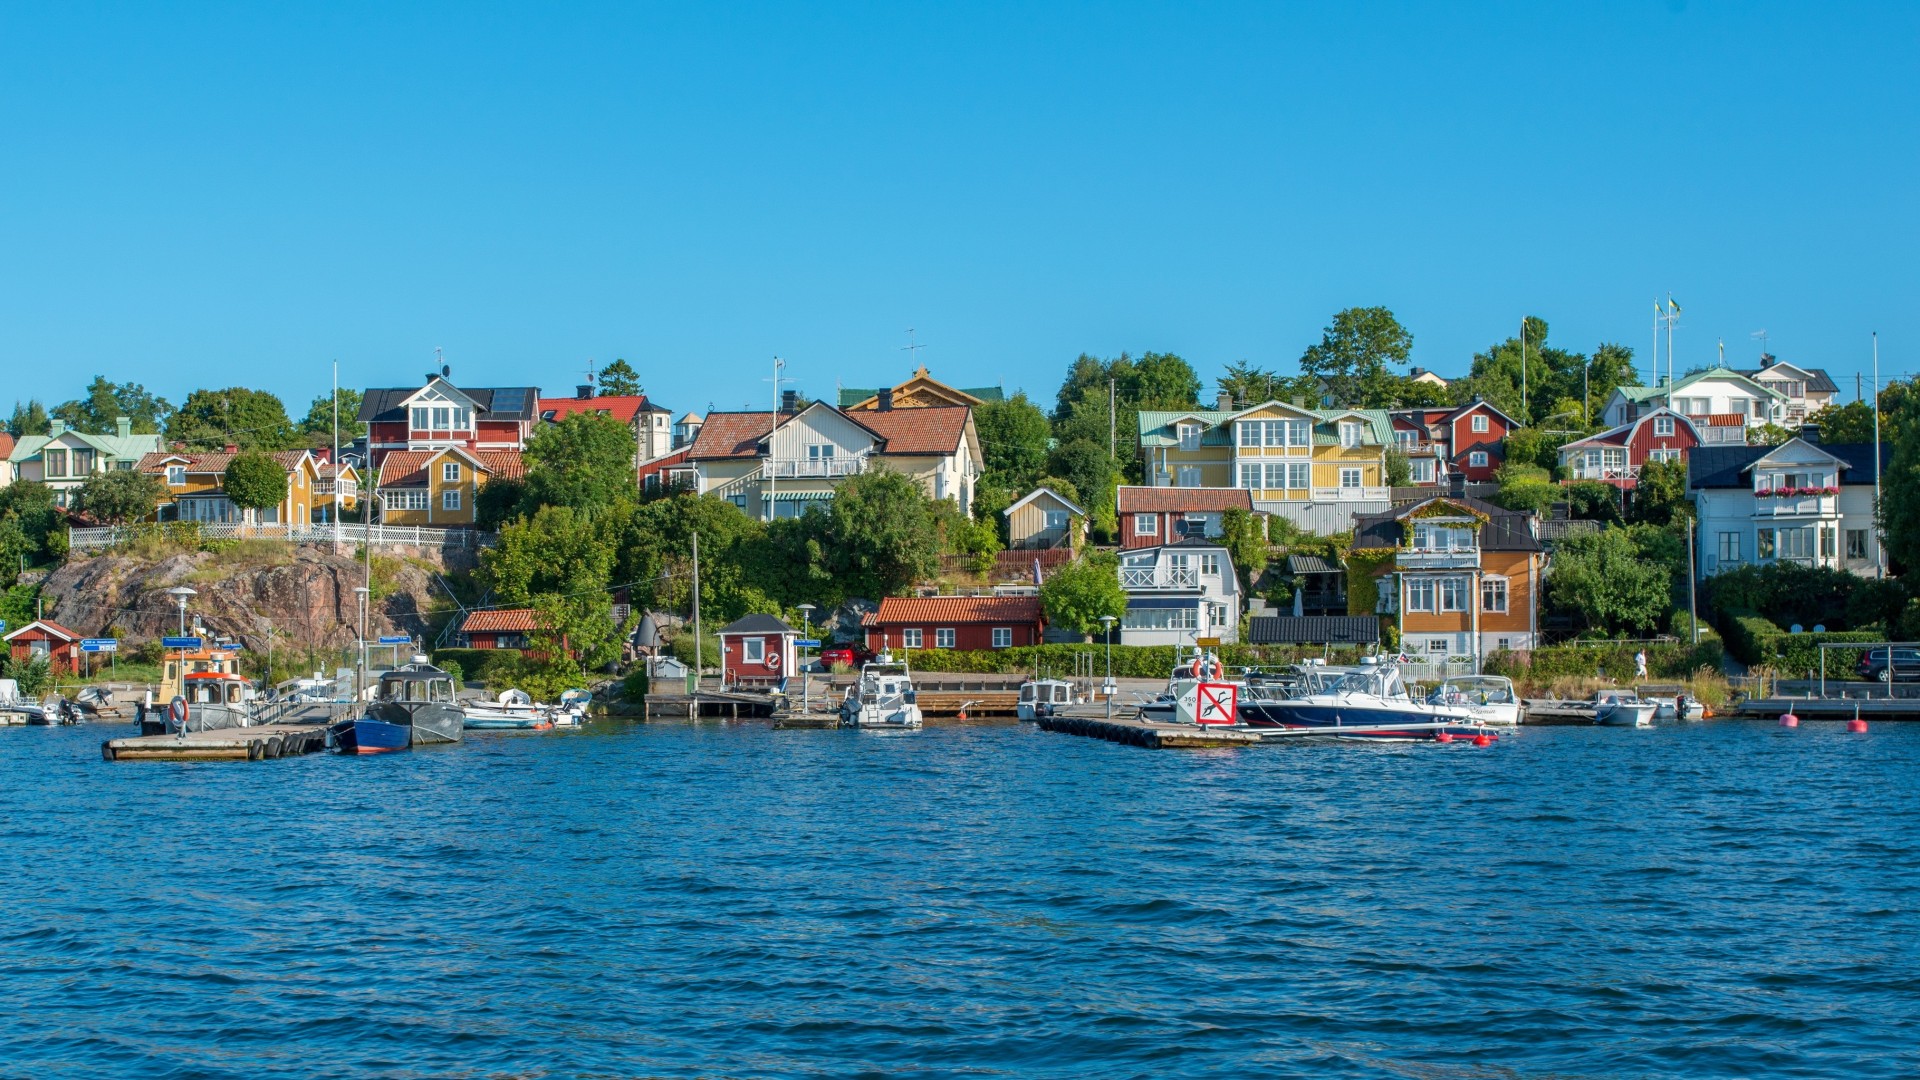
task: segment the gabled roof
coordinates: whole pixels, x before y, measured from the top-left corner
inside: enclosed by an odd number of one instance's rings
[[[538,611],[531,609],[500,609],[496,610],[480,610],[469,613],[459,629],[461,633],[529,632],[547,628]]]
[[[1116,489],[1116,513],[1218,512],[1236,508],[1251,511],[1253,507],[1251,493],[1243,488],[1157,487],[1122,485]]]
[[[770,411],[725,412],[717,410],[709,413],[693,443],[689,447],[691,460],[719,460],[759,456],[759,443],[766,438],[775,424],[776,414]],[[779,414],[779,424],[790,421],[793,414]]]
[[[0,431],[0,461],[9,457],[15,445],[15,438],[10,432]]]
[[[617,395],[586,398],[538,398],[537,412],[542,419],[555,422],[575,414],[605,413],[624,423],[631,424],[639,414],[668,411],[652,403],[646,395]]]
[[[1798,366],[1789,362],[1776,360],[1768,366],[1754,369],[1737,369],[1742,374],[1756,379],[1763,374],[1782,368],[1786,368],[1805,376],[1806,390],[1816,393],[1837,393],[1838,389],[1825,369]]]
[[[517,477],[525,474],[525,466],[521,451],[470,451],[460,447],[446,447],[432,450],[391,452],[382,461],[377,482],[379,488],[426,486],[428,482],[428,467],[435,460],[446,455],[456,455],[489,477]]]
[[[890,455],[950,454],[960,450],[972,412],[969,406],[934,406],[877,411],[865,411],[846,417],[876,434],[885,442],[878,452]]]
[[[216,451],[187,453],[171,452],[157,452],[144,455],[136,466],[138,472],[162,476],[169,464],[185,464],[189,474],[223,474],[239,453]],[[310,456],[310,452],[305,450],[290,450],[270,453],[269,457],[289,472],[297,468],[303,458]]]
[[[1176,431],[1171,430],[1173,424],[1182,419],[1195,419],[1206,425],[1201,433],[1201,445],[1224,446],[1231,444],[1231,433],[1223,424],[1236,414],[1230,411],[1196,409],[1175,411],[1160,410],[1140,411],[1137,418],[1140,446],[1177,446],[1178,436]]]
[[[1749,488],[1752,482],[1746,475],[1752,467],[1773,452],[1798,443],[1813,446],[1841,463],[1841,485],[1870,485],[1874,483],[1876,463],[1882,468],[1892,455],[1892,445],[1880,444],[1877,463],[1874,444],[1862,443],[1836,444],[1807,444],[1797,437],[1780,447],[1737,445],[1702,445],[1691,451],[1688,457],[1688,484],[1690,489],[1723,488]]]
[[[158,434],[132,434],[124,438],[114,434],[94,434],[67,428],[58,435],[28,435],[18,437],[7,455],[9,461],[22,462],[34,459],[51,443],[64,438],[73,439],[92,448],[102,456],[117,459],[138,459],[147,453],[159,451],[162,437]]]
[[[83,640],[83,635],[51,620],[37,619],[0,637],[0,641],[9,641],[37,627],[42,629],[54,636],[70,642]]]
[[[916,383],[927,388],[936,395],[958,398],[955,404],[972,405],[1006,400],[1002,387],[956,388],[934,379],[923,364],[908,380],[891,387],[897,397],[912,390]],[[838,408],[850,410],[877,404],[879,388],[840,388],[837,397]]]
[[[1699,437],[1698,427],[1692,419],[1665,406],[1661,406],[1636,419],[1601,432],[1565,443],[1560,447],[1562,451],[1590,445],[1625,446],[1630,443],[1638,427],[1659,416],[1667,416],[1677,421],[1676,426],[1683,424],[1693,431],[1697,441]]]
[[[1744,383],[1757,394],[1778,400],[1785,399],[1782,394],[1757,382],[1742,372],[1720,367],[1715,367],[1680,378],[1670,386],[1656,387],[1617,387],[1615,392],[1630,401],[1638,403],[1662,396],[1680,392],[1700,382],[1713,379]]]
[[[1444,422],[1450,422],[1477,410],[1488,411],[1502,418],[1509,427],[1518,427],[1522,425],[1492,403],[1484,399],[1479,399],[1460,406],[1445,415]]]
[[[1477,528],[1478,546],[1483,550],[1542,551],[1539,540],[1534,536],[1530,521],[1531,515],[1508,510],[1480,499],[1464,496],[1445,495],[1432,497],[1396,507],[1388,513],[1356,518],[1353,548],[1397,548],[1402,546],[1405,535],[1402,522],[1418,511],[1436,502],[1444,502],[1471,509],[1487,517],[1487,523]]]
[[[722,635],[731,634],[764,633],[797,634],[798,632],[782,620],[770,615],[756,613],[746,615],[722,628],[717,633]]]
[[[458,388],[438,375],[423,386],[394,388],[373,388],[366,390],[356,420],[360,422],[393,422],[409,420],[405,408],[408,401],[434,383],[441,383],[454,393],[471,400],[479,413],[476,419],[519,421],[532,420],[535,416],[539,390],[534,387]]]
[[[1049,496],[1060,503],[1073,513],[1085,517],[1086,511],[1070,500],[1046,487],[1039,487],[1003,510],[1003,516],[1011,516],[1013,512],[1033,501],[1043,495]]]
[[[943,623],[952,624],[1030,624],[1042,621],[1042,606],[1038,595],[1019,596],[948,596],[883,599],[878,610],[863,617],[862,625]]]

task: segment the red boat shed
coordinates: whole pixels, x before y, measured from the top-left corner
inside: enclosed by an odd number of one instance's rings
[[[9,649],[10,658],[17,662],[26,662],[36,657],[46,658],[52,672],[70,674],[77,672],[82,635],[56,623],[46,620],[37,620],[5,635],[3,639]]]
[[[750,614],[718,630],[722,655],[722,687],[777,685],[795,671],[797,662],[797,643],[801,634],[781,620],[770,615]]]
[[[460,632],[467,640],[467,647],[474,649],[527,649],[529,634],[544,628],[537,611],[530,609],[477,610],[469,614],[463,623]]]
[[[863,618],[868,648],[879,654],[888,648],[986,650],[1040,644],[1046,625],[1038,595],[885,598],[877,611]]]

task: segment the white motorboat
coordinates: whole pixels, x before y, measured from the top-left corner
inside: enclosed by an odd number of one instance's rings
[[[479,730],[542,729],[553,725],[552,707],[534,702],[529,695],[517,689],[509,689],[500,693],[494,703],[472,702],[462,707],[465,728]]]
[[[885,729],[920,728],[923,722],[907,664],[893,662],[890,654],[884,654],[863,666],[859,680],[847,692],[840,709],[842,727]]]
[[[1652,725],[1658,707],[1654,702],[1642,700],[1631,690],[1603,690],[1595,694],[1595,723],[1602,726],[1648,727]]]
[[[1517,726],[1523,721],[1523,707],[1509,678],[1491,675],[1471,675],[1447,678],[1428,695],[1428,703],[1464,710],[1482,723],[1499,726]]]
[[[1061,709],[1078,703],[1075,694],[1073,684],[1064,680],[1050,679],[1034,679],[1021,684],[1016,709],[1017,718],[1025,722],[1054,715]]]
[[[1296,736],[1397,740],[1416,739],[1452,740],[1491,737],[1490,724],[1464,707],[1409,698],[1396,663],[1379,663],[1370,657],[1351,668],[1321,667],[1302,668],[1306,683],[1290,696],[1248,696],[1238,704],[1239,723],[1252,728],[1279,729]]]
[[[569,689],[562,694],[558,703],[552,711],[551,718],[555,727],[573,728],[582,726],[586,722],[592,697],[591,692],[583,689]]]

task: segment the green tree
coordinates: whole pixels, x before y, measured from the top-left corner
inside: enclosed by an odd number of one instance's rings
[[[611,612],[612,575],[618,561],[618,534],[628,506],[624,504],[610,509],[584,510],[561,506],[541,506],[531,517],[503,524],[496,544],[481,553],[480,578],[502,604],[536,608],[542,628],[532,636],[530,657],[513,674],[529,692],[549,697],[581,682],[584,671],[602,667],[618,659],[619,643]]]
[[[52,415],[65,421],[70,428],[93,434],[114,434],[119,416],[129,418],[133,433],[150,434],[160,432],[173,408],[170,404],[134,382],[115,384],[96,374],[82,398],[63,403],[52,410]]]
[[[1102,631],[1101,616],[1111,616],[1117,620],[1124,617],[1127,604],[1126,593],[1120,588],[1117,556],[1104,552],[1093,552],[1080,559],[1057,568],[1045,579],[1040,590],[1042,605],[1049,623],[1089,637]]]
[[[1676,459],[1668,461],[1650,461],[1642,467],[1631,497],[1631,521],[1663,527],[1674,522],[1683,522],[1692,517],[1693,508],[1687,494],[1687,465]]]
[[[1505,460],[1510,463],[1518,462],[1536,466],[1550,473],[1558,467],[1558,449],[1568,440],[1565,435],[1546,431],[1539,428],[1521,427],[1512,429],[1507,436]]]
[[[1279,393],[1285,393],[1290,380],[1269,369],[1263,369],[1245,361],[1228,363],[1223,374],[1217,381],[1218,390],[1229,395],[1235,408],[1246,408],[1276,398],[1276,386]]]
[[[1753,428],[1749,433],[1748,440],[1751,445],[1779,446],[1796,436],[1798,432],[1773,423],[1766,423]]]
[[[1588,626],[1613,633],[1640,634],[1660,628],[1671,608],[1669,568],[1644,559],[1640,548],[1626,529],[1611,528],[1592,533],[1569,535],[1558,544],[1546,583],[1546,598],[1553,607],[1576,616]]]
[[[1085,439],[1078,439],[1061,445],[1053,452],[1048,461],[1048,472],[1063,478],[1082,499],[1081,505],[1098,520],[1104,510],[1109,519],[1113,511],[1118,474],[1116,462],[1106,454],[1104,447]]]
[[[930,499],[913,479],[883,467],[842,480],[830,505],[821,542],[827,566],[847,595],[873,599],[903,594],[909,586],[938,572],[940,543]]]
[[[22,480],[0,489],[0,522],[12,522],[20,531],[28,546],[25,552],[30,563],[37,563],[62,554],[58,542],[64,538],[61,516],[55,505],[55,494],[49,486],[35,481]]]
[[[1894,569],[1902,573],[1920,566],[1920,395],[1906,395],[1894,417],[1896,434],[1891,440],[1892,450],[1882,481],[1881,503],[1877,510],[1884,545]]]
[[[1045,469],[1052,431],[1046,414],[1029,400],[1023,391],[1004,400],[985,402],[973,411],[985,465],[982,482],[996,484],[1018,494],[1025,494]]]
[[[712,494],[698,495],[688,492],[644,503],[629,512],[619,537],[618,580],[631,582],[636,604],[682,613],[691,612],[692,538],[699,536],[702,605],[704,617],[718,625],[752,612],[773,613],[780,605],[764,591],[763,586],[815,592],[797,598],[825,605],[838,603],[840,598],[823,590],[839,585],[821,569],[820,557],[806,557],[804,544],[800,560],[763,575],[748,569],[763,567],[769,548],[768,528],[730,502]],[[779,550],[790,556],[796,550],[789,545]],[[816,525],[822,515],[810,510]]]
[[[475,498],[476,526],[482,530],[496,531],[506,522],[522,514],[526,501],[526,483],[523,478],[497,476],[488,480],[477,492]]]
[[[1391,404],[1394,390],[1389,381],[1393,374],[1387,365],[1407,363],[1414,338],[1386,307],[1356,307],[1338,311],[1323,332],[1321,341],[1305,350],[1299,364],[1304,375],[1325,381],[1333,402],[1344,407],[1383,407]]]
[[[1821,441],[1835,444],[1870,443],[1874,441],[1874,410],[1863,401],[1858,400],[1841,405],[1829,405],[1811,414],[1805,422],[1819,426]],[[1885,425],[1883,417],[1883,439]]]
[[[220,390],[196,390],[191,393],[165,424],[166,441],[192,450],[216,450],[231,443],[243,450],[275,451],[294,447],[299,440],[282,402],[271,393],[239,387]]]
[[[342,439],[350,443],[357,434],[356,419],[364,397],[360,391],[343,387],[330,394],[317,396],[312,401],[307,413],[298,426],[298,434],[303,444],[310,447],[328,446],[332,443],[335,433],[335,404],[337,399],[338,430]]]
[[[30,435],[44,435],[49,433],[50,427],[48,414],[44,405],[39,400],[30,400],[24,404],[17,401],[14,406],[6,430],[17,438]]]
[[[637,444],[632,429],[609,414],[587,412],[570,415],[558,423],[542,425],[528,441],[524,456],[527,465],[526,484],[527,501],[533,506],[567,506],[577,508],[606,505],[622,498],[631,499],[636,490],[635,467]]]
[[[247,512],[249,520],[253,520],[258,511],[277,506],[287,497],[289,472],[267,454],[259,451],[245,451],[233,458],[226,468],[223,479],[223,489],[228,499]]]
[[[645,394],[638,373],[625,359],[617,359],[598,372],[597,377],[598,393],[602,396],[637,396]]]
[[[1267,566],[1269,556],[1266,532],[1262,518],[1244,509],[1231,507],[1222,513],[1220,542],[1228,551],[1240,580],[1243,594],[1252,592],[1252,582],[1258,579]]]
[[[1384,456],[1385,480],[1388,487],[1406,487],[1412,484],[1412,473],[1410,460],[1405,452],[1398,449],[1389,449]]]
[[[1621,509],[1623,501],[1623,495],[1620,489],[1601,481],[1578,481],[1562,486],[1563,500],[1569,504],[1571,515],[1575,518],[1617,524],[1623,521]]]
[[[1053,415],[1055,444],[1062,445],[1083,440],[1105,451],[1111,444],[1114,467],[1122,471],[1138,467],[1138,413],[1142,410],[1198,409],[1201,381],[1190,365],[1177,355],[1149,352],[1136,359],[1125,353],[1116,359],[1102,360],[1083,354],[1071,366],[1057,396]]]
[[[164,493],[164,487],[155,476],[132,470],[114,470],[94,474],[83,483],[76,493],[74,507],[97,520],[111,524],[120,524],[144,519],[155,512],[157,502]]]
[[[1589,431],[1615,387],[1639,384],[1630,347],[1609,343],[1600,345],[1591,356],[1548,345],[1548,324],[1535,316],[1524,319],[1525,380],[1523,386],[1520,336],[1510,337],[1475,355],[1468,377],[1453,386],[1462,403],[1479,394],[1525,426],[1537,426],[1558,431]]]

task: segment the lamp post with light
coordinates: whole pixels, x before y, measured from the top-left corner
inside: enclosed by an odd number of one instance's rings
[[[1112,699],[1114,692],[1114,685],[1112,671],[1112,625],[1116,620],[1112,615],[1103,615],[1099,618],[1103,626],[1103,635],[1106,640],[1106,678],[1103,688],[1106,701],[1106,718],[1111,721],[1113,713]]]
[[[805,659],[805,648],[803,645],[799,650],[797,659],[803,686],[803,714],[810,711],[810,669]],[[817,607],[810,603],[802,603],[796,606],[803,616],[803,640],[811,640],[811,614]]]

